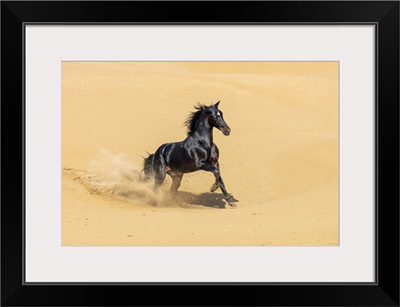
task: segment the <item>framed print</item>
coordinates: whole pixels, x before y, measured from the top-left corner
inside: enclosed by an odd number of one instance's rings
[[[395,1],[329,2],[325,1],[273,2],[20,2],[4,1],[2,7],[2,218],[2,305],[7,306],[164,305],[399,306],[399,26],[399,3]],[[186,292],[193,301],[187,303],[181,292]]]

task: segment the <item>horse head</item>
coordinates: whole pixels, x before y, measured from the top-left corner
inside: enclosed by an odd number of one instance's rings
[[[207,107],[204,107],[204,110],[207,114],[209,118],[209,122],[212,127],[215,127],[220,130],[223,134],[227,136],[230,134],[231,130],[224,120],[222,111],[218,109],[218,108],[220,101],[218,101],[218,102],[214,104]]]

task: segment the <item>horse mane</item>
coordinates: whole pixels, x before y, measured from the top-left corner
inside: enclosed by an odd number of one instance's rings
[[[187,135],[190,136],[193,132],[195,129],[196,124],[204,111],[205,105],[198,103],[198,105],[193,107],[198,111],[192,112],[190,113],[188,117],[184,122],[184,124],[187,128]]]

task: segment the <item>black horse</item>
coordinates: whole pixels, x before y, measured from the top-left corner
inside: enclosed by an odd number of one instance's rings
[[[166,174],[170,175],[172,179],[171,193],[175,196],[180,185],[183,174],[201,170],[212,172],[215,177],[215,182],[210,189],[212,193],[220,187],[224,195],[224,198],[230,206],[235,206],[236,200],[227,191],[221,176],[218,161],[219,155],[219,151],[217,147],[213,142],[213,127],[219,129],[224,135],[228,136],[231,130],[223,119],[223,113],[218,109],[219,101],[216,104],[208,106],[199,104],[195,108],[197,111],[191,113],[185,122],[188,129],[187,138],[180,142],[162,144],[154,154],[150,154],[144,161],[144,170],[145,178],[148,180],[154,177],[156,190],[164,181]]]

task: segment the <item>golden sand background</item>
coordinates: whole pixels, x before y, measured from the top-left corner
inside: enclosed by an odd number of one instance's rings
[[[338,161],[338,62],[110,62],[63,62],[62,70],[62,245],[67,246],[183,246],[330,246],[339,244]],[[167,191],[171,182],[168,176],[160,192],[156,196],[150,187],[138,179],[146,151],[153,152],[163,143],[183,140],[187,136],[183,121],[197,103],[211,104],[219,100],[225,119],[232,131],[228,138],[215,129],[214,140],[220,150],[221,173],[228,189],[239,201],[237,208],[218,209],[223,202],[221,192],[209,193],[214,175],[201,171],[184,175],[177,201],[169,199]]]

